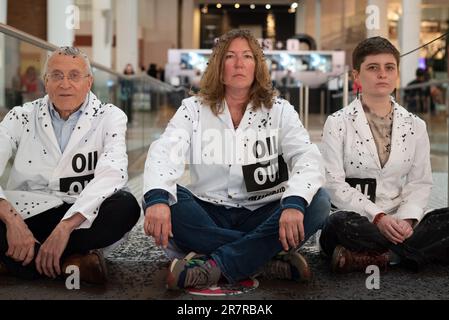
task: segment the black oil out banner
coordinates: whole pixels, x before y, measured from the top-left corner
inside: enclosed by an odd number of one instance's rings
[[[60,191],[65,192],[69,192],[69,194],[79,194],[87,185],[94,177],[94,174],[90,174],[88,175],[71,177],[61,178],[60,181]]]
[[[288,168],[281,154],[276,158],[263,162],[259,162],[254,164],[246,165],[242,166],[242,169],[246,188],[248,192],[259,191],[269,189],[274,187],[278,185],[283,182],[288,180]]]
[[[345,181],[352,187],[356,189],[363,194],[371,201],[374,203],[376,199],[376,190],[377,184],[376,179],[372,178],[346,178]]]

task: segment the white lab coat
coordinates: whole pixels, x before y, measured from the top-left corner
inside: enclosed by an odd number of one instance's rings
[[[176,183],[183,174],[185,167],[185,161],[190,164],[191,183],[187,187],[191,192],[204,201],[231,207],[243,207],[254,210],[270,202],[290,196],[300,196],[310,203],[317,190],[324,184],[324,169],[318,148],[310,142],[309,135],[301,123],[297,113],[287,101],[277,97],[271,109],[263,107],[257,111],[252,109],[252,104],[248,105],[238,128],[234,128],[229,110],[225,102],[223,112],[217,116],[213,114],[209,106],[203,105],[197,96],[185,99],[160,138],[151,145],[145,166],[143,193],[158,188],[168,191],[170,205],[177,202],[176,191]]]
[[[87,96],[88,102],[62,154],[54,132],[48,107],[49,99],[48,95],[42,98],[12,109],[4,118],[0,125],[0,174],[3,174],[6,165],[11,156],[15,157],[5,191],[0,186],[0,197],[8,200],[25,219],[60,205],[64,202],[73,204],[62,219],[69,218],[79,211],[86,219],[78,228],[89,228],[94,220],[102,202],[116,191],[124,187],[127,181],[127,160],[125,136],[127,119],[125,114],[114,105],[101,103],[91,91]]]
[[[326,186],[331,196],[331,201],[338,209],[357,212],[372,221],[375,215],[381,212],[391,214],[400,219],[414,219],[421,220],[424,215],[432,187],[432,180],[430,158],[430,147],[425,122],[394,102],[392,135],[391,140],[391,152],[388,160],[382,169],[379,159],[376,146],[360,100],[356,99],[348,106],[329,116],[324,126],[321,150],[323,155],[326,171]],[[369,199],[363,190],[352,187],[345,182],[345,178],[373,178],[377,181],[375,204]]]

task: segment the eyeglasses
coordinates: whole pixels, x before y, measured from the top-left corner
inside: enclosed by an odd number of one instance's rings
[[[86,75],[82,75],[81,73],[74,71],[73,72],[69,72],[67,76],[63,75],[65,74],[61,72],[54,72],[48,75],[49,78],[54,82],[61,82],[63,81],[66,76],[68,80],[69,81],[75,83],[82,81],[80,80],[82,79],[90,76],[90,74]]]

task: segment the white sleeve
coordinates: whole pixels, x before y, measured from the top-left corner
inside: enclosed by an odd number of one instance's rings
[[[15,154],[19,145],[24,126],[22,123],[23,119],[22,118],[27,116],[23,111],[23,107],[15,107],[6,114],[4,118],[0,124],[0,176],[4,175],[4,171],[9,160],[13,154]],[[1,186],[0,187],[0,198],[7,199]]]
[[[321,155],[316,145],[312,144],[308,133],[302,124],[297,113],[289,103],[283,110],[281,125],[280,143],[282,147],[283,157],[286,162],[289,166],[289,179],[287,183],[287,187],[281,198],[292,196],[299,196],[303,198],[310,204],[318,189],[324,185],[324,170]]]
[[[330,195],[331,201],[337,208],[353,211],[365,216],[371,221],[374,219],[375,215],[383,211],[371,201],[362,193],[345,182],[346,174],[343,161],[344,157],[345,131],[343,120],[337,118],[331,115],[327,119],[323,129],[322,143],[321,148],[323,156],[326,174],[326,188]]]
[[[126,127],[127,117],[122,111],[117,108],[102,121],[105,121],[103,136],[103,151],[100,155],[94,173],[94,177],[86,186],[77,199],[64,216],[63,220],[69,218],[78,212],[82,214],[86,219],[77,229],[89,228],[95,219],[103,201],[117,191],[121,189],[126,185],[128,178],[127,170],[128,160],[126,150]]]
[[[176,183],[182,176],[185,170],[186,159],[189,151],[194,123],[197,121],[197,112],[194,107],[184,101],[173,117],[169,122],[166,129],[159,139],[152,143],[149,149],[145,165],[144,174],[143,195],[153,189],[163,189],[169,193],[169,205],[177,203],[176,190]]]
[[[433,183],[432,178],[430,158],[430,147],[428,135],[424,121],[420,120],[417,123],[417,129],[414,133],[417,137],[414,157],[411,169],[407,175],[405,184],[402,190],[401,195],[402,201],[397,211],[396,216],[401,219],[416,219],[419,221],[423,218],[425,209],[429,200]]]

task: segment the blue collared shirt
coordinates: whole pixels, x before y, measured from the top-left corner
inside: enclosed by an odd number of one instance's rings
[[[63,153],[68,143],[72,133],[74,130],[78,121],[86,106],[88,100],[87,96],[81,108],[69,116],[67,120],[62,119],[59,114],[55,109],[52,102],[49,104],[50,114],[51,119],[56,138],[60,147],[61,152]]]

